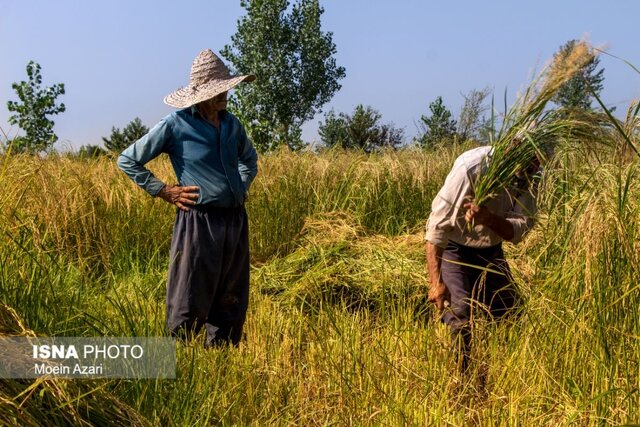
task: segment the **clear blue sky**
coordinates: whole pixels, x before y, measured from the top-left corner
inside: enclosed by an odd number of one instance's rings
[[[532,71],[548,60],[564,41],[585,36],[596,46],[607,46],[609,52],[640,66],[640,53],[636,31],[640,14],[640,0],[550,0],[525,1],[489,0],[462,0],[454,2],[417,0],[320,0],[324,8],[323,29],[333,32],[338,64],[346,68],[347,77],[341,81],[342,88],[323,109],[350,112],[359,103],[370,105],[382,112],[383,120],[404,128],[407,137],[414,136],[420,115],[428,113],[428,104],[440,95],[457,117],[463,101],[461,93],[490,86],[500,100],[507,89],[511,99],[529,81]],[[173,110],[161,102],[165,95],[187,83],[191,62],[201,49],[210,48],[217,52],[228,43],[244,11],[236,0],[183,1],[146,0],[72,1],[68,0],[3,0],[0,18],[0,127],[8,131],[6,100],[17,100],[10,83],[26,79],[25,65],[32,59],[41,64],[45,85],[65,82],[67,93],[61,98],[68,110],[55,118],[55,130],[60,139],[59,148],[101,143],[101,136],[108,136],[112,126],[122,127],[138,115],[149,127]],[[605,68],[604,101],[624,111],[632,99],[640,97],[640,75],[618,60],[603,55],[600,65]],[[303,138],[308,141],[316,139],[321,114],[304,126]]]

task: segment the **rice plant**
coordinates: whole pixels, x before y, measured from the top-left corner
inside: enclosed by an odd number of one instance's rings
[[[487,368],[487,393],[479,393],[472,381],[456,376],[448,331],[424,299],[428,285],[424,263],[422,233],[430,203],[456,157],[471,146],[444,147],[434,152],[406,151],[371,154],[330,151],[322,154],[280,152],[263,158],[248,204],[252,254],[251,300],[245,339],[239,348],[204,350],[198,341],[178,346],[177,380],[0,381],[0,424],[7,425],[328,425],[614,425],[639,423],[640,392],[640,160],[628,143],[639,144],[636,103],[619,123],[627,139],[601,116],[574,116],[568,120],[590,122],[594,133],[577,124],[567,133],[542,115],[538,118],[549,133],[536,136],[534,127],[523,140],[562,135],[565,139],[548,165],[540,183],[539,222],[520,246],[505,245],[517,285],[525,300],[523,316],[505,324],[478,323],[484,344],[473,350]],[[164,294],[173,208],[135,188],[109,158],[85,160],[59,156],[43,158],[6,154],[0,160],[0,301],[0,335],[164,336]],[[162,179],[171,180],[170,163],[160,158],[150,166]],[[585,136],[595,139],[600,150],[576,150]]]
[[[492,138],[492,149],[490,157],[480,174],[474,179],[473,186],[475,204],[481,205],[501,191],[508,189],[517,175],[521,174],[537,159],[543,163],[549,160],[549,153],[559,145],[573,141],[581,141],[584,145],[599,138],[602,120],[598,120],[596,115],[582,112],[571,114],[546,109],[548,103],[562,85],[571,79],[587,63],[594,57],[595,51],[585,42],[576,43],[565,55],[557,54],[551,62],[533,81],[505,114],[500,128]]]

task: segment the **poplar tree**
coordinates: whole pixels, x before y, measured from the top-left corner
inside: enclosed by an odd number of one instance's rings
[[[234,72],[238,74],[256,74],[256,82],[238,86],[230,100],[230,108],[243,122],[256,148],[263,152],[273,150],[282,144],[294,149],[302,147],[301,128],[303,123],[313,118],[323,105],[328,102],[341,86],[338,82],[345,76],[345,69],[337,65],[334,57],[336,49],[331,32],[324,32],[321,27],[321,16],[324,11],[317,0],[297,0],[292,5],[286,0],[243,0],[239,3],[247,12],[238,22],[237,31],[232,37],[230,45],[225,46],[221,53],[229,62]]]

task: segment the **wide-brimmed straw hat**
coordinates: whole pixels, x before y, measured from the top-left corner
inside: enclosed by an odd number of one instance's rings
[[[164,98],[164,102],[169,105],[178,108],[185,108],[207,100],[212,98],[219,94],[229,90],[241,82],[250,82],[256,79],[254,75],[248,75],[234,76],[230,74],[229,70],[219,57],[215,54],[209,48],[200,52],[193,62],[191,69],[189,85],[181,88],[173,92]]]

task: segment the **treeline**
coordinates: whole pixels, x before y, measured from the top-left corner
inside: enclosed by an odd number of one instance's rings
[[[329,110],[319,124],[319,141],[312,143],[302,140],[302,125],[315,117],[341,88],[340,82],[346,75],[346,69],[336,63],[337,49],[331,32],[322,30],[321,19],[324,10],[317,0],[269,0],[260,2],[241,2],[247,13],[238,21],[236,33],[231,36],[231,43],[219,50],[234,74],[255,74],[257,78],[253,85],[239,85],[229,99],[229,108],[245,126],[249,136],[259,152],[264,153],[286,146],[293,150],[311,147],[339,147],[369,152],[384,148],[397,148],[415,145],[428,149],[453,141],[475,140],[481,142],[490,142],[492,133],[500,126],[489,101],[492,90],[488,87],[463,94],[464,102],[456,120],[440,95],[427,105],[428,111],[420,116],[417,135],[409,141],[405,136],[405,130],[383,120],[382,114],[373,106],[358,104],[352,112]],[[64,83],[42,88],[41,66],[32,60],[27,66],[28,80],[12,84],[20,101],[8,101],[7,106],[11,113],[9,123],[20,127],[25,133],[2,144],[4,151],[37,153],[50,150],[58,138],[53,130],[54,122],[49,117],[66,111],[65,105],[57,102],[57,98],[65,93]],[[597,71],[599,61],[597,57],[560,90],[554,100],[560,109],[590,109],[592,100],[603,88],[603,69]],[[81,146],[79,153],[83,156],[95,156],[120,151],[149,131],[138,117],[121,129],[113,127],[109,136],[103,138],[104,147],[93,145]],[[572,40],[564,44],[556,55],[566,55],[576,41]]]

